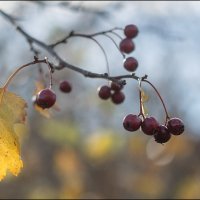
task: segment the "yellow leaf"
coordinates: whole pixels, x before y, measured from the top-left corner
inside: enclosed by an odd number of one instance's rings
[[[20,156],[20,149],[19,145],[18,138],[15,131],[15,125],[18,124],[25,124],[26,110],[25,108],[27,107],[26,103],[22,98],[18,96],[13,93],[6,91],[4,91],[4,93],[2,88],[0,88],[0,180],[2,180],[6,175],[8,169],[13,175],[17,176],[23,166],[23,163]]]
[[[146,117],[148,114],[148,110],[146,106],[145,105],[145,101],[146,103],[149,99],[149,97],[146,92],[142,89],[141,90],[141,95],[142,107],[143,113]]]
[[[142,103],[142,109],[143,113],[147,118],[148,114],[148,110],[146,106],[145,107],[144,103]]]
[[[146,92],[142,89],[141,88],[141,92],[142,102],[147,102],[149,99],[149,97]]]

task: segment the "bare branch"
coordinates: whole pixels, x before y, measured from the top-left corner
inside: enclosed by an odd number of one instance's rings
[[[14,25],[19,33],[22,34],[29,44],[34,44],[47,51],[53,57],[59,62],[59,66],[51,65],[53,66],[55,70],[60,70],[64,68],[67,68],[77,72],[81,74],[86,77],[93,78],[98,78],[110,80],[116,82],[123,78],[131,78],[137,80],[141,77],[136,76],[135,73],[126,75],[116,76],[110,76],[106,73],[101,74],[88,71],[80,68],[71,64],[70,64],[62,59],[56,52],[53,47],[61,43],[66,43],[66,40],[70,38],[71,37],[81,37],[90,38],[90,39],[98,35],[100,35],[108,33],[113,33],[114,30],[119,30],[122,28],[114,28],[110,30],[96,33],[88,35],[75,33],[73,31],[67,36],[63,39],[54,44],[50,45],[48,45],[41,41],[33,37],[26,32],[23,28],[18,25],[12,17],[6,13],[4,11],[0,10],[0,14],[13,25]],[[146,74],[142,79],[143,80],[147,78]]]
[[[114,28],[110,29],[111,30],[103,31],[91,34],[86,34],[76,33],[73,31],[70,32],[67,36],[60,40],[59,40],[56,42],[50,45],[49,46],[53,48],[58,45],[63,43],[64,44],[66,43],[69,38],[76,37],[90,38],[89,39],[96,37],[94,36],[105,35],[108,33],[113,33],[113,31],[117,30],[121,30],[121,28],[117,27]]]

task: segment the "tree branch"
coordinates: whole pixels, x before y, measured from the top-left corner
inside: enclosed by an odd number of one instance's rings
[[[121,28],[116,27],[111,29],[110,30],[98,32],[93,34],[84,34],[76,33],[73,31],[70,32],[67,36],[60,40],[50,45],[49,46],[53,48],[58,45],[64,43],[66,43],[69,38],[74,37],[82,37],[91,39],[92,38],[96,36],[103,35],[104,35],[108,33],[113,33],[113,31],[117,30],[121,30]]]
[[[77,72],[88,78],[99,78],[109,80],[120,83],[121,84],[125,84],[125,81],[121,81],[118,79],[127,78],[131,78],[137,80],[141,77],[136,76],[135,73],[126,75],[116,76],[110,76],[106,73],[101,74],[88,71],[80,68],[71,64],[70,64],[62,59],[56,52],[56,51],[52,48],[61,43],[65,43],[68,38],[77,36],[91,38],[95,36],[111,32],[112,34],[113,30],[118,30],[122,28],[115,28],[110,30],[92,34],[88,35],[80,34],[75,34],[73,31],[67,36],[63,39],[51,45],[48,45],[41,41],[35,38],[30,35],[21,27],[17,24],[13,17],[12,17],[6,13],[4,11],[0,10],[0,14],[13,25],[14,25],[19,33],[22,34],[29,44],[35,44],[39,46],[41,48],[45,50],[50,54],[59,62],[58,66],[52,64],[53,68],[56,70],[60,70],[64,68],[67,68]],[[142,80],[146,79],[148,75],[142,76]]]

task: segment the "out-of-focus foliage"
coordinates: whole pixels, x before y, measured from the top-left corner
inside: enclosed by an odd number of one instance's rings
[[[91,132],[86,135],[80,134],[80,127],[70,121],[60,120],[42,119],[38,114],[37,119],[34,119],[34,124],[37,124],[37,128],[32,125],[31,130],[30,137],[24,141],[23,156],[25,167],[21,174],[16,178],[9,179],[0,186],[1,197],[7,197],[12,198],[16,197],[35,198],[140,198],[197,198],[199,194],[198,186],[200,183],[198,178],[200,175],[198,167],[200,163],[196,152],[200,145],[198,141],[192,140],[186,134],[178,138],[174,136],[168,144],[164,145],[157,144],[149,137],[144,136],[140,131],[133,133],[126,133],[120,134],[118,130],[112,129],[105,129]],[[12,193],[5,189],[8,187],[12,189]]]

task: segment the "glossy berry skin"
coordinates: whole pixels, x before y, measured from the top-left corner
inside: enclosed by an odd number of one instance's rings
[[[135,48],[135,46],[132,40],[128,38],[124,38],[126,39],[123,39],[120,43],[119,47],[121,52],[127,53],[127,54],[132,52]]]
[[[126,116],[125,116],[123,120],[123,127],[128,131],[132,131],[130,132],[138,130],[140,127],[142,122],[141,118],[136,115],[130,114]]]
[[[42,90],[37,94],[36,101],[37,105],[44,109],[46,108],[50,108],[51,107],[55,104],[56,100],[56,95],[53,90],[52,90],[48,88]]]
[[[111,90],[116,91],[120,91],[123,87],[123,86],[115,82],[111,82],[110,86]]]
[[[129,57],[125,59],[124,62],[124,68],[128,71],[132,72],[136,70],[138,66],[138,62],[135,58],[131,57]]]
[[[157,143],[161,143],[161,144],[165,143],[169,141],[171,137],[171,135],[167,127],[163,125],[160,125],[156,130],[154,136],[155,140]]]
[[[184,125],[182,120],[178,118],[172,118],[168,121],[167,126],[168,128],[170,133],[174,135],[179,135],[183,133],[184,131]]]
[[[114,104],[120,104],[125,100],[125,96],[123,92],[121,91],[117,91],[115,92],[111,95],[111,99]]]
[[[141,125],[142,130],[145,134],[149,135],[153,135],[156,129],[158,128],[159,124],[155,118],[153,117],[149,117],[145,118]]]
[[[98,94],[101,99],[106,100],[110,98],[111,94],[111,90],[109,86],[105,85],[104,86],[100,86],[98,89]]]
[[[124,34],[125,34],[127,38],[133,38],[137,36],[139,31],[138,32],[138,27],[136,25],[132,24],[128,25],[127,25],[124,30]]]
[[[59,87],[60,91],[65,92],[63,93],[67,93],[71,92],[72,88],[70,83],[66,80],[62,81],[61,80]]]

